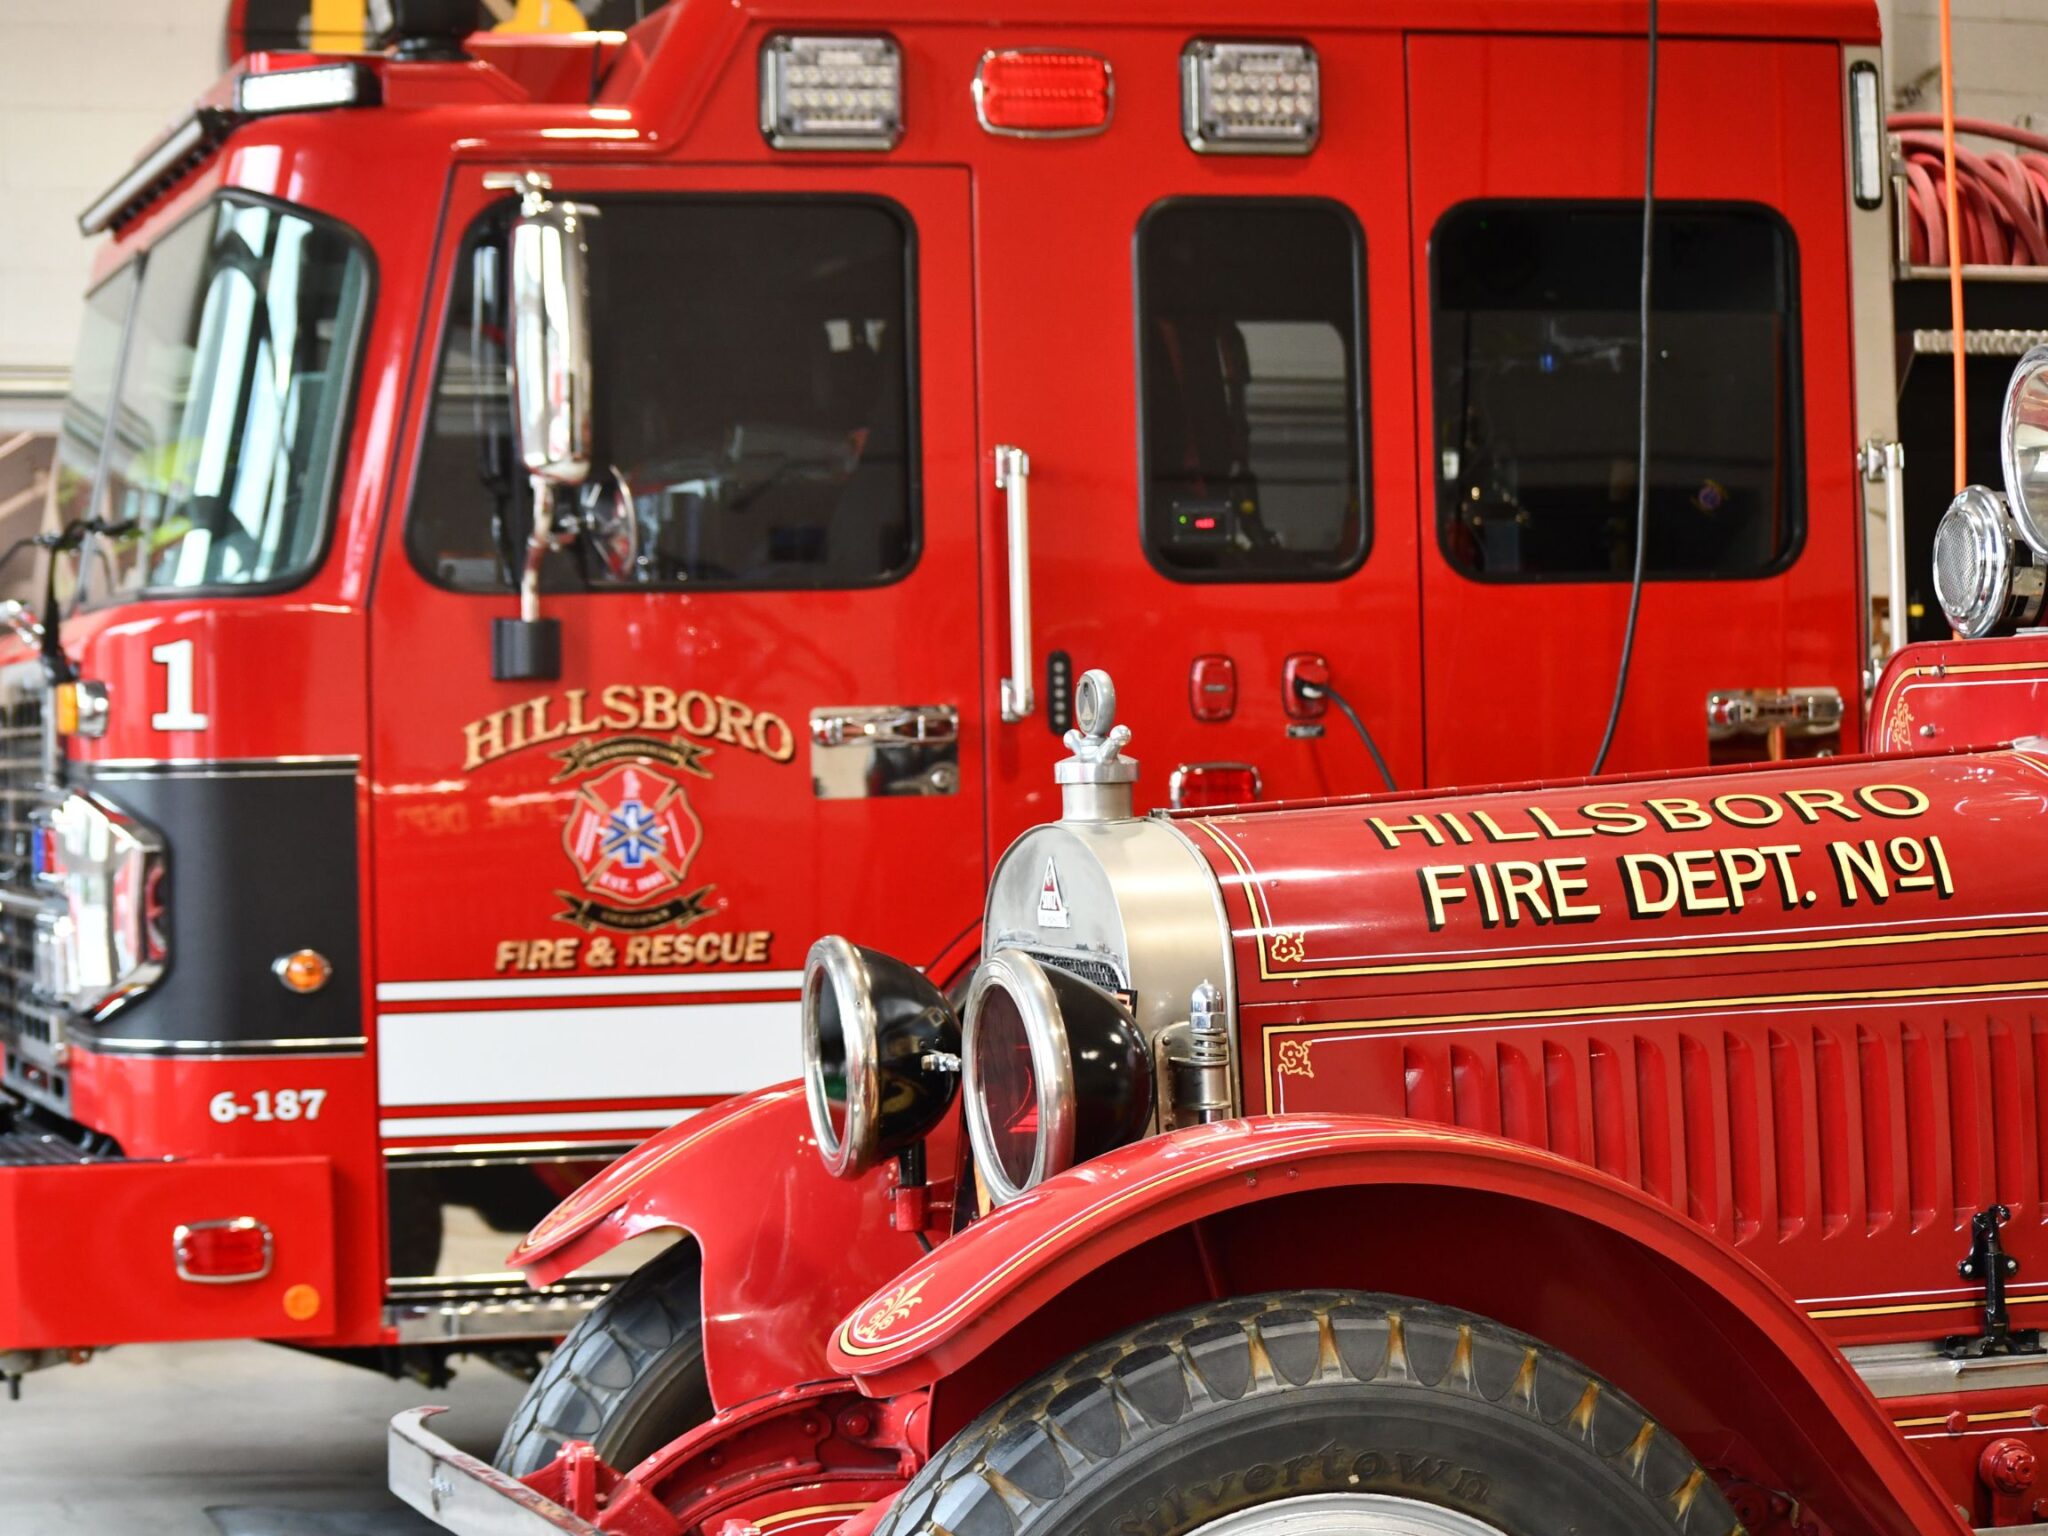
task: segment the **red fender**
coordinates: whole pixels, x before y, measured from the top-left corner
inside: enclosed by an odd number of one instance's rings
[[[1002,1392],[1095,1339],[1184,1305],[1271,1290],[1354,1287],[1416,1296],[1494,1317],[1569,1353],[1630,1392],[1709,1463],[1797,1497],[1834,1527],[1900,1535],[1966,1531],[1846,1362],[1778,1286],[1734,1250],[1647,1195],[1585,1165],[1522,1145],[1411,1122],[1293,1115],[1232,1121],[1145,1140],[1052,1179],[925,1256],[855,1308],[834,1333],[829,1364],[876,1396],[932,1386],[935,1444]]]
[[[653,1137],[581,1187],[536,1226],[507,1261],[537,1285],[548,1284],[642,1233],[667,1229],[687,1232],[700,1249],[706,1365],[714,1402],[722,1409],[792,1384],[832,1375],[824,1355],[834,1324],[861,1295],[917,1258],[923,1251],[913,1234],[889,1227],[894,1165],[888,1163],[855,1180],[840,1180],[826,1173],[816,1148],[800,1084],[784,1084],[726,1101]]]

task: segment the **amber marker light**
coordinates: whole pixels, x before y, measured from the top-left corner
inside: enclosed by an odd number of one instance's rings
[[[288,1287],[282,1298],[282,1307],[287,1317],[296,1322],[308,1321],[319,1313],[322,1305],[321,1294],[317,1288],[309,1284],[300,1283]]]
[[[60,736],[80,736],[96,739],[105,735],[109,719],[109,702],[107,688],[103,683],[88,681],[73,681],[58,685],[54,691],[53,708],[55,728]]]
[[[331,978],[333,971],[332,963],[315,949],[303,948],[280,957],[273,963],[273,972],[288,990],[303,995],[315,993],[322,989]]]

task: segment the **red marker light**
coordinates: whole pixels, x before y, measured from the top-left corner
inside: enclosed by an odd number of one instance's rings
[[[1170,804],[1176,809],[1198,809],[1254,802],[1262,797],[1262,781],[1254,765],[1232,762],[1181,764],[1169,777]]]
[[[974,80],[974,94],[982,127],[994,134],[1022,137],[1066,137],[1101,133],[1110,120],[1113,98],[1112,72],[1108,60],[1090,53],[1061,50],[996,50],[984,55]]]
[[[173,1234],[174,1262],[179,1278],[193,1283],[220,1284],[253,1281],[265,1278],[271,1271],[275,1244],[270,1227],[252,1217],[240,1217],[231,1219],[202,1221],[175,1227]]]

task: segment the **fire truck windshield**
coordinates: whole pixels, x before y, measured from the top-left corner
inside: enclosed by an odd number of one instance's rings
[[[102,600],[144,590],[230,588],[281,584],[304,576],[319,559],[360,325],[367,303],[370,266],[354,240],[331,224],[266,204],[227,197],[193,214],[100,290],[88,310],[62,453],[72,475],[66,509],[72,515],[94,506],[109,521],[134,523],[135,536],[103,543],[83,577],[88,597]],[[98,496],[80,496],[82,477],[96,459]]]

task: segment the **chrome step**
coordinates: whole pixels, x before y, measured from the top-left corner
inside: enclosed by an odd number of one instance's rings
[[[528,1340],[559,1337],[572,1329],[610,1290],[612,1279],[574,1279],[536,1290],[516,1273],[455,1277],[395,1277],[388,1282],[384,1321],[405,1344],[468,1343],[495,1340]]]

